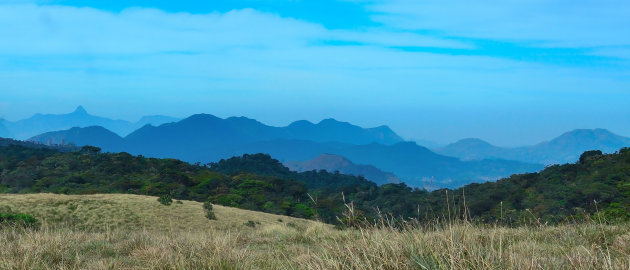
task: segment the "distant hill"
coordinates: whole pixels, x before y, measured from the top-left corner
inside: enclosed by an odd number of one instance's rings
[[[508,149],[495,146],[491,144],[480,139],[474,138],[466,138],[445,146],[437,149],[436,152],[449,156],[457,157],[463,160],[477,160],[489,158],[505,158],[505,153]]]
[[[390,183],[400,183],[400,179],[391,173],[384,172],[371,165],[358,165],[353,163],[349,160],[341,156],[329,154],[322,154],[310,160],[304,161],[293,161],[284,163],[288,168],[294,171],[300,172],[316,170],[325,170],[329,172],[335,172],[337,171],[341,173],[346,174],[365,177],[367,179],[380,185]]]
[[[333,129],[329,132],[318,131],[313,134],[326,134],[326,137],[319,137],[319,141],[287,139],[296,136],[299,132],[290,133],[294,128],[279,128],[267,126],[257,121],[243,117],[222,119],[211,115],[201,114],[192,116],[181,121],[162,125],[158,127],[146,126],[126,136],[120,146],[110,144],[115,140],[91,141],[87,143],[113,152],[123,150],[130,153],[162,158],[176,158],[191,162],[213,162],[229,157],[250,153],[267,153],[282,161],[309,160],[326,153],[343,156],[359,164],[368,164],[385,171],[392,172],[411,186],[424,187],[431,189],[443,187],[457,187],[468,183],[494,180],[516,173],[533,172],[542,169],[543,165],[501,160],[489,160],[464,162],[457,159],[436,154],[426,148],[411,142],[401,142],[390,145],[375,143],[356,145],[347,142],[365,141],[367,137],[378,139],[383,137],[381,133],[374,138],[374,132],[369,130],[353,131],[354,137],[338,138],[346,142],[324,142],[342,133]],[[67,130],[38,136],[32,139],[43,143],[65,137],[67,142],[73,142],[78,145],[86,145],[78,142],[88,142],[88,139],[70,138]],[[313,125],[325,130],[330,130],[330,119],[328,124]],[[71,134],[82,134],[74,130]],[[338,124],[347,127],[346,124]]]
[[[386,126],[382,126],[364,129],[346,122],[341,122],[334,119],[325,119],[316,124],[306,121],[296,121],[286,127],[286,135],[282,138],[293,139],[308,140],[318,142],[338,142],[356,144],[361,144],[378,143],[388,145],[403,141],[403,139]]]
[[[617,135],[605,129],[578,129],[563,134],[555,139],[537,144],[533,146],[510,148],[497,147],[478,139],[465,139],[435,150],[440,154],[457,157],[466,160],[489,159],[499,158],[533,163],[548,164],[560,164],[573,162],[577,161],[581,153],[590,150],[600,150],[606,153],[611,153],[621,148],[630,146],[630,138]]]
[[[251,153],[252,149],[265,148],[276,141],[283,141],[282,145],[285,146],[294,140],[313,142],[316,153],[321,148],[320,143],[327,146],[338,144],[380,143],[384,144],[403,140],[386,126],[367,129],[331,119],[327,119],[315,124],[305,121],[298,121],[286,127],[276,127],[268,126],[253,119],[242,117],[232,117],[223,119],[207,114],[197,114],[177,122],[154,126],[147,125],[133,132],[124,138],[125,150],[129,152],[158,157],[175,157],[194,162],[209,162],[244,153]],[[96,130],[84,131],[74,129],[49,132],[30,138],[31,140],[43,143],[58,142],[63,139],[68,143],[72,142],[78,145],[92,144],[101,147],[107,151],[116,151],[122,148],[121,141],[114,138],[106,130],[101,129],[95,134]],[[310,159],[322,153],[311,154],[312,150],[308,155],[298,155],[300,160]],[[89,135],[96,138],[82,138]],[[103,141],[99,141],[104,138],[109,138]]]
[[[8,138],[13,136],[12,135],[11,133],[5,125],[5,121],[6,120],[0,119],[0,137]]]
[[[422,139],[412,139],[409,141],[413,141],[417,143],[417,144],[430,149],[435,149],[440,148],[446,146],[446,144],[444,144],[430,140]]]
[[[404,140],[387,126],[381,126],[373,128],[364,128],[345,122],[338,121],[334,119],[325,119],[316,124],[304,120],[295,122],[285,127],[275,127],[266,125],[255,120],[244,117],[231,117],[224,120],[208,114],[200,114],[191,116],[178,123],[179,119],[172,117],[159,115],[145,116],[137,122],[131,122],[123,120],[117,120],[91,115],[80,105],[73,113],[63,114],[37,114],[29,118],[13,122],[0,119],[0,136],[22,139],[27,139],[44,133],[69,129],[75,127],[101,126],[121,136],[125,136],[137,132],[144,134],[151,131],[151,128],[143,129],[147,125],[158,126],[169,123],[173,123],[172,127],[165,127],[164,130],[172,129],[177,131],[180,138],[187,132],[200,132],[206,135],[213,130],[220,128],[227,132],[233,132],[257,139],[300,139],[321,142],[340,142],[358,144],[376,143],[391,144]],[[138,137],[134,135],[129,138]]]
[[[92,145],[97,146],[112,152],[117,152],[124,151],[124,147],[125,143],[123,138],[112,132],[100,126],[93,126],[89,127],[81,128],[76,127],[63,131],[45,133],[31,138],[28,140],[30,141],[48,145],[63,145],[72,143],[78,146]]]
[[[134,123],[132,129],[136,130],[144,126],[148,125],[152,125],[157,126],[167,123],[178,122],[176,121],[182,120],[181,119],[173,117],[160,115],[153,115],[149,116],[145,116],[141,118],[138,122]],[[128,132],[124,133],[124,135],[128,135],[128,133],[132,132],[132,130]]]
[[[469,183],[491,181],[517,173],[534,172],[543,168],[541,165],[502,160],[461,161],[455,158],[440,155],[412,142],[405,142],[389,146],[373,144],[347,147],[333,153],[341,155],[361,164],[371,164],[383,170],[392,172],[412,186],[424,187],[430,189],[445,187],[458,187]]]
[[[600,150],[605,153],[613,153],[621,148],[630,146],[630,138],[619,136],[605,129],[579,129],[565,133],[558,137],[548,142],[544,142],[531,147],[525,147],[517,149],[517,156],[523,156],[523,160],[540,160],[541,163],[548,164],[560,164],[577,161],[582,153],[589,150]]]
[[[534,172],[543,169],[542,165],[532,164],[515,161],[499,160],[464,161],[458,159],[437,154],[426,148],[411,142],[403,142],[392,145],[371,144],[365,145],[354,145],[334,143],[317,143],[308,141],[288,140],[273,140],[247,144],[239,148],[238,152],[253,153],[267,153],[283,161],[306,160],[312,159],[321,154],[328,153],[345,157],[359,164],[367,164],[372,165],[379,169],[393,173],[406,183],[412,186],[430,189],[445,187],[458,187],[469,183],[491,181],[517,173]]]
[[[342,122],[332,119],[326,119],[316,124],[305,121],[297,121],[285,127],[277,127],[269,126],[255,120],[244,117],[232,117],[224,119],[208,114],[197,114],[177,122],[155,127],[145,127],[130,134],[127,138],[132,142],[139,138],[143,140],[148,137],[171,140],[195,140],[201,138],[208,140],[221,140],[221,143],[230,143],[230,141],[237,141],[242,142],[281,139],[288,139],[307,140],[317,142],[336,142],[354,144],[378,143],[387,145],[403,141],[399,136],[386,126],[382,126],[374,128],[362,128],[346,122]]]
[[[125,135],[145,125],[149,124],[158,125],[178,120],[178,119],[166,116],[150,116],[142,118],[140,121],[135,123],[123,120],[115,120],[103,117],[95,116],[88,113],[82,106],[78,106],[73,112],[66,114],[37,114],[29,118],[15,122],[5,121],[4,125],[7,129],[10,136],[17,139],[26,139],[44,133],[48,132],[68,129],[74,127],[102,126],[120,135]],[[3,132],[0,129],[0,134]]]

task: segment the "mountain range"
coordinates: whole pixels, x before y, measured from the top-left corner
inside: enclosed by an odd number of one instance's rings
[[[121,152],[125,151],[125,140],[115,133],[101,126],[91,126],[82,128],[76,127],[66,130],[58,132],[49,132],[30,138],[28,141],[34,142],[47,145],[64,145],[73,144],[77,146],[84,146],[88,145],[97,146],[110,152]]]
[[[605,153],[613,153],[621,148],[630,146],[630,138],[617,135],[605,129],[577,129],[563,134],[556,138],[531,146],[509,148],[494,146],[489,143],[479,139],[464,139],[444,147],[435,149],[436,152],[444,155],[457,157],[463,160],[504,159],[548,165],[570,163],[577,161],[581,153],[590,150],[600,150]]]
[[[5,125],[5,120],[1,119],[0,120],[0,137],[9,138],[7,137],[12,137],[12,135],[11,133]]]
[[[164,116],[148,116],[135,123],[90,115],[80,105],[73,113],[62,115],[38,114],[30,118],[16,122],[0,121],[0,134],[11,134],[17,137],[40,130],[50,131],[30,138],[29,140],[48,145],[71,143],[79,146],[88,145],[98,146],[109,152],[127,152],[151,157],[176,158],[191,162],[207,163],[247,153],[267,153],[298,170],[325,170],[365,176],[378,183],[394,182],[396,177],[412,186],[429,188],[457,187],[468,183],[490,181],[513,174],[538,171],[545,165],[560,163],[575,162],[581,153],[588,150],[601,150],[608,153],[630,145],[630,139],[612,133],[603,129],[588,130],[584,129],[568,132],[554,139],[531,146],[508,148],[495,146],[479,139],[464,139],[452,144],[430,150],[413,142],[406,142],[387,126],[365,128],[332,119],[325,119],[317,123],[301,120],[282,127],[268,126],[258,121],[244,117],[231,117],[224,119],[208,114],[197,114],[181,120]],[[135,127],[139,128],[125,136],[124,132]],[[57,129],[68,124],[75,127]]]
[[[293,171],[302,172],[316,170],[325,170],[329,172],[339,172],[345,174],[357,176],[362,176],[371,181],[380,185],[390,183],[400,183],[400,179],[392,173],[384,172],[371,165],[362,165],[354,164],[353,162],[342,156],[329,154],[322,154],[310,160],[304,161],[293,161],[284,163],[284,165]]]
[[[225,119],[206,114],[197,114],[177,122],[157,126],[146,125],[123,138],[102,127],[74,128],[68,130],[45,133],[30,139],[42,143],[59,143],[63,140],[68,143],[72,142],[78,145],[95,145],[112,152],[122,151],[151,157],[176,158],[191,162],[213,162],[222,159],[247,153],[266,153],[284,162],[310,160],[322,154],[332,154],[342,156],[358,164],[369,164],[379,169],[393,173],[412,186],[431,188],[460,186],[467,183],[493,180],[516,173],[533,172],[542,169],[542,165],[503,160],[460,161],[456,158],[439,155],[413,142],[405,142],[386,126],[366,129],[332,119],[326,119],[316,124],[305,121],[295,122],[285,127],[274,127],[265,125],[255,120],[242,117],[232,117]]]
[[[73,112],[66,114],[36,114],[29,118],[13,122],[5,120],[0,123],[0,136],[24,140],[36,135],[51,131],[63,130],[75,127],[101,126],[122,136],[126,135],[135,130],[147,124],[159,125],[165,123],[178,121],[179,119],[173,117],[157,115],[155,116],[146,116],[135,122],[131,122],[123,120],[117,120],[91,115],[80,105]]]
[[[211,141],[221,144],[237,141],[238,143],[279,139],[294,140],[306,140],[316,142],[334,142],[354,144],[361,144],[376,143],[388,145],[404,141],[387,126],[382,126],[364,129],[346,122],[342,122],[332,119],[326,119],[316,124],[304,120],[294,122],[285,127],[277,127],[269,126],[255,120],[244,117],[232,117],[223,119],[207,114],[197,114],[175,123],[171,123],[159,126],[145,126],[128,135],[125,139],[133,144],[144,143],[146,139],[157,140],[151,143],[169,144],[169,140],[178,140],[186,137],[190,140],[200,140]]]

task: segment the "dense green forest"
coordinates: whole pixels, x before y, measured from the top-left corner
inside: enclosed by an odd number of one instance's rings
[[[614,154],[603,155],[600,151],[585,152],[577,163],[549,167],[539,173],[516,175],[496,182],[473,184],[454,190],[438,190],[430,192],[400,184],[388,184],[380,186],[363,178],[325,171],[293,172],[268,155],[262,154],[245,155],[205,165],[191,164],[173,159],[156,159],[122,153],[101,153],[99,148],[89,146],[73,151],[60,151],[53,149],[30,147],[26,145],[0,145],[0,193],[24,193],[47,192],[68,194],[127,193],[150,195],[169,194],[177,199],[187,199],[272,213],[320,220],[330,223],[337,223],[350,204],[355,209],[353,218],[370,220],[385,215],[398,220],[432,221],[438,218],[466,217],[481,222],[500,222],[511,225],[535,222],[570,222],[583,220],[597,213],[608,220],[630,220],[630,149],[625,148]]]

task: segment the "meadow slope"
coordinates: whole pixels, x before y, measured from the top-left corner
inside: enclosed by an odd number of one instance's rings
[[[205,218],[202,203],[193,201],[177,200],[169,206],[162,205],[157,201],[157,197],[127,194],[66,195],[41,193],[21,195],[0,194],[0,212],[29,213],[46,225],[53,227],[68,227],[86,231],[127,230],[170,231],[242,230],[250,227],[243,224],[252,221],[258,225],[269,225],[286,222],[301,226],[307,226],[316,222],[308,220],[216,205],[212,206],[217,219],[211,221]]]
[[[201,203],[187,201],[164,206],[156,202],[156,197],[132,195],[75,195],[30,194],[26,195],[0,195],[0,212],[6,211],[31,213],[44,223],[40,229],[4,228],[0,230],[0,269],[626,269],[630,268],[630,227],[626,224],[609,225],[594,221],[582,225],[536,226],[509,228],[487,225],[475,225],[464,222],[445,222],[431,226],[398,230],[386,226],[355,230],[338,230],[322,223],[226,207],[215,206],[216,221],[205,220]],[[244,225],[252,220],[254,226]]]

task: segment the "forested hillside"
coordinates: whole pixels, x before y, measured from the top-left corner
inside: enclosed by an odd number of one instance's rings
[[[77,151],[65,152],[49,149],[11,145],[0,147],[0,193],[15,193],[53,192],[67,194],[128,193],[148,195],[170,194],[176,198],[203,201],[208,200],[217,204],[298,217],[315,218],[334,224],[346,209],[345,201],[356,209],[354,216],[358,219],[375,219],[379,212],[395,218],[414,219],[425,221],[448,217],[463,216],[486,222],[503,222],[509,224],[521,224],[527,222],[557,222],[581,220],[596,212],[611,220],[629,219],[630,202],[630,149],[625,148],[614,154],[603,155],[598,151],[585,152],[578,163],[550,167],[539,173],[516,175],[496,182],[473,184],[454,190],[439,190],[430,192],[400,184],[377,185],[363,178],[324,171],[293,172],[268,155],[260,154],[236,157],[203,166],[198,164],[194,165],[174,159],[157,159],[120,153],[101,153],[97,147],[84,147]]]
[[[361,190],[377,189],[377,185],[359,177],[323,172],[308,172],[300,174],[292,172],[267,155],[249,155],[220,162],[211,166],[212,169],[172,159],[156,159],[130,155],[126,153],[101,153],[97,147],[84,147],[77,151],[65,153],[43,148],[33,148],[16,145],[0,146],[0,193],[21,193],[48,192],[68,194],[123,193],[154,195],[171,194],[174,198],[202,201],[209,200],[214,203],[234,207],[305,218],[319,218],[328,222],[335,222],[335,214],[343,210],[341,195],[344,191],[350,199],[359,196]],[[323,203],[316,206],[306,193],[308,192]],[[241,167],[230,167],[235,162]],[[249,167],[243,164],[250,163]]]
[[[382,171],[371,165],[366,165],[356,164],[342,156],[329,154],[322,154],[313,159],[305,161],[298,161],[284,162],[283,164],[293,171],[301,172],[315,170],[325,170],[329,172],[339,171],[340,173],[358,176],[362,176],[371,181],[380,185],[390,183],[400,183],[401,181],[397,176],[391,173]]]

